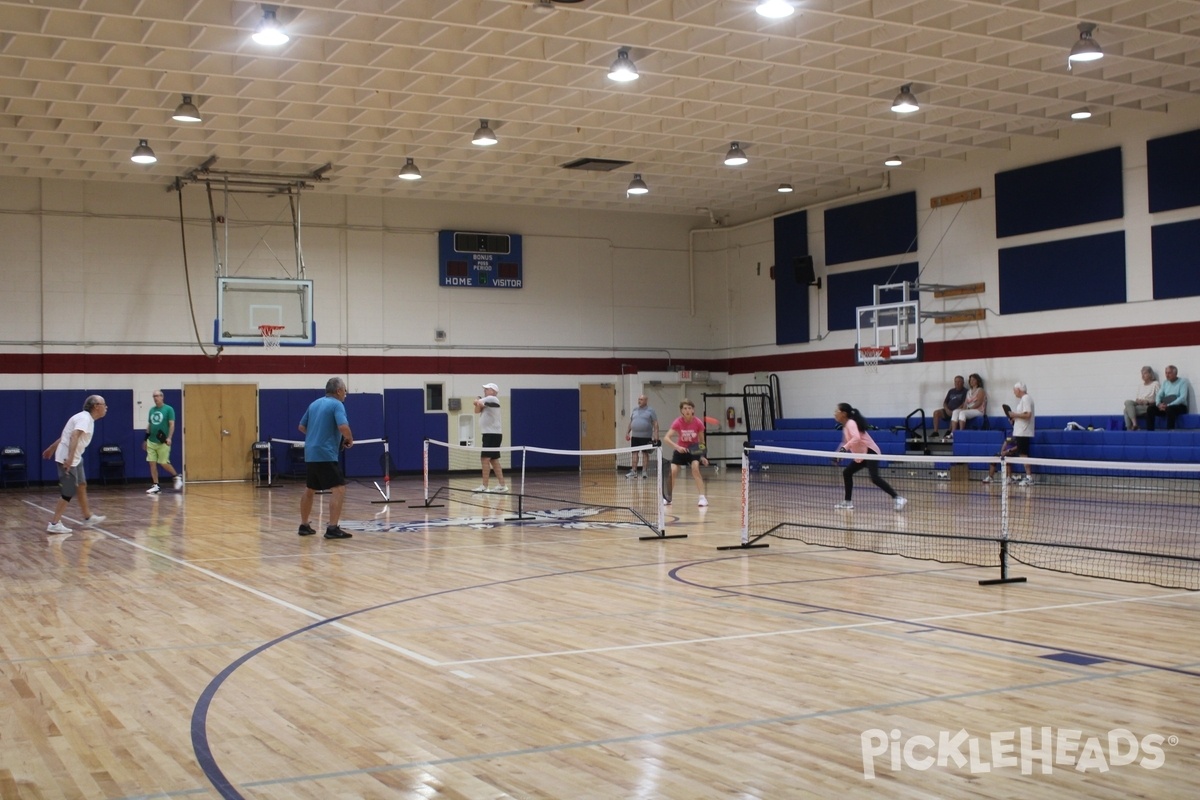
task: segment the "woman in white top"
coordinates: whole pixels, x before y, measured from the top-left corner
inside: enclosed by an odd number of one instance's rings
[[[963,404],[951,414],[951,434],[956,430],[965,430],[967,422],[971,419],[982,416],[986,413],[987,394],[984,389],[982,378],[976,373],[971,373],[968,379],[969,388]]]
[[[1148,366],[1142,366],[1141,371],[1142,384],[1135,391],[1135,399],[1125,401],[1124,406],[1125,428],[1130,431],[1138,431],[1137,418],[1146,414],[1148,406],[1154,403],[1159,390],[1160,386],[1153,369]]]

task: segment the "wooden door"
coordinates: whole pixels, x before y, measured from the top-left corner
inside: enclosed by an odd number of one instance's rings
[[[618,446],[616,436],[616,389],[615,384],[585,384],[580,386],[580,447],[584,450],[606,450]],[[616,467],[615,455],[590,457],[582,466],[586,469],[592,469],[611,466],[615,471]],[[628,444],[622,440],[619,447]]]
[[[251,476],[251,447],[258,438],[258,390],[255,384],[187,384],[183,391],[183,426],[187,444],[185,470],[188,479],[193,481],[248,480]]]

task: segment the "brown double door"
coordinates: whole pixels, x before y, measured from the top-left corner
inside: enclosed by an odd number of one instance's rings
[[[185,384],[183,388],[183,431],[186,442],[184,472],[189,481],[215,481],[248,480],[251,476],[251,452],[253,443],[258,440],[258,387],[254,384]]]

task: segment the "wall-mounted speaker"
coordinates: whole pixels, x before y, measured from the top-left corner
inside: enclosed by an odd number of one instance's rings
[[[813,257],[809,255],[796,257],[793,259],[794,277],[796,283],[802,285],[810,285],[816,282]]]

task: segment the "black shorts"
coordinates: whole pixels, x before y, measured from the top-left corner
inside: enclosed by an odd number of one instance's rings
[[[340,466],[338,462],[307,462],[306,467],[306,487],[315,490],[329,490],[344,485],[346,481]]]
[[[1016,448],[1016,455],[1026,457],[1030,455],[1030,449],[1033,437],[1019,436],[1013,437]]]
[[[500,446],[502,442],[502,434],[494,433],[483,433],[481,437],[483,448],[495,448]],[[500,459],[500,452],[497,450],[484,449],[481,453],[481,458],[492,459]]]
[[[639,447],[649,445],[653,442],[652,438],[648,437],[631,437],[630,441],[631,447]]]
[[[698,462],[705,457],[705,453],[695,453],[675,451],[672,456],[671,465],[689,466],[694,462]]]

